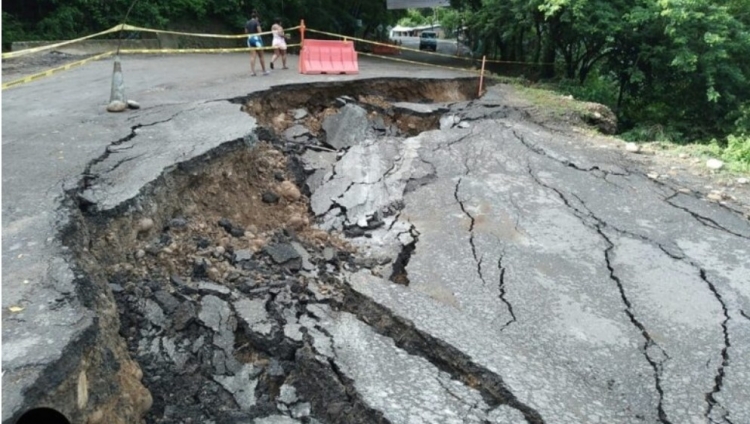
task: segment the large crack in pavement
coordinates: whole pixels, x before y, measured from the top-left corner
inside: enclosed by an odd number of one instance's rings
[[[181,110],[174,113],[167,118],[151,122],[146,124],[138,123],[130,127],[130,133],[124,137],[110,143],[102,154],[88,162],[82,174],[83,178],[81,178],[80,183],[81,187],[85,189],[92,185],[96,180],[99,174],[110,172],[126,161],[133,160],[143,155],[143,154],[133,157],[123,159],[107,170],[93,172],[92,169],[97,165],[105,161],[113,154],[133,149],[133,146],[119,147],[122,145],[135,139],[138,135],[138,129],[150,127],[169,122],[181,114],[190,110]]]
[[[620,282],[618,290],[620,301],[624,303],[630,314],[624,314],[643,339],[640,346],[641,354],[651,370],[653,385],[657,400],[654,406],[656,418],[661,422],[672,422],[676,419],[667,410],[667,397],[664,380],[664,368],[669,359],[665,349],[656,340],[641,319],[637,317],[635,310],[622,282]],[[451,191],[453,202],[457,203],[462,215],[468,220],[469,234],[469,254],[476,268],[475,272],[481,281],[486,282],[484,253],[480,252],[475,231],[477,218],[462,194],[466,180],[464,174],[471,169],[467,165],[468,157],[455,154],[453,147],[460,145],[456,140],[476,142],[470,138],[461,138],[467,135],[459,133],[449,139],[451,156],[458,165],[463,162],[464,169],[463,173],[456,173]],[[622,167],[602,166],[597,164],[581,166],[577,165],[571,166],[571,161],[561,160],[554,160],[566,168],[599,178],[614,186],[622,188],[611,177],[627,178],[635,175],[630,171],[618,171]],[[682,254],[681,248],[676,244],[662,241],[657,242],[650,238],[631,232],[631,237],[656,246],[665,253]],[[610,280],[620,277],[613,260],[615,249],[614,241],[608,238],[612,245],[608,246],[605,240],[605,260]],[[580,218],[583,223],[602,238],[610,224],[603,221],[595,224],[590,217],[586,219]],[[570,209],[585,214],[579,207],[574,206],[566,197],[564,200]],[[512,313],[508,321],[513,322],[517,314],[508,302],[508,311]],[[499,279],[504,279],[505,275],[501,261],[497,271]],[[466,155],[474,155],[481,158],[485,153],[477,154],[477,151],[462,153]],[[620,234],[626,234],[629,230],[621,230],[616,226],[610,226]],[[519,229],[519,222],[517,218],[514,224],[516,233]],[[433,144],[440,147],[447,144],[439,141]],[[432,148],[431,153],[439,152],[444,149]],[[506,297],[507,293],[499,289],[502,298]],[[484,244],[482,250],[494,247]],[[577,198],[584,208],[583,199]],[[425,158],[429,163],[434,161],[429,158]],[[514,203],[513,208],[518,209],[518,205]],[[497,240],[498,245],[505,244]],[[669,403],[673,399],[670,393]],[[545,159],[550,155],[544,154]],[[509,196],[510,201],[514,196]]]
[[[586,187],[589,179],[622,189],[621,181],[641,178],[640,171],[576,153],[560,153],[534,131],[510,124],[519,112],[498,103],[498,99],[468,100],[461,83],[448,81],[409,92],[400,81],[386,91],[382,82],[315,85],[301,91],[286,89],[231,100],[236,116],[222,117],[220,135],[199,134],[155,165],[159,172],[141,172],[155,149],[139,137],[145,129],[152,138],[190,121],[204,108],[227,114],[226,102],[209,102],[160,122],[131,128],[130,139],[115,142],[87,169],[76,196],[91,189],[76,218],[82,232],[74,238],[82,270],[93,275],[87,295],[93,308],[112,310],[117,304],[119,334],[142,371],[142,381],[154,398],[145,422],[366,423],[579,423],[595,416],[602,422],[681,422],[686,401],[674,396],[681,346],[675,347],[672,334],[643,303],[648,294],[632,281],[637,268],[622,261],[641,245],[696,273],[703,291],[712,293],[722,331],[719,361],[702,395],[703,417],[712,422],[736,420],[743,411],[726,395],[739,393],[732,381],[738,343],[730,332],[736,299],[712,265],[694,259],[695,246],[640,231],[613,219],[579,189],[562,189],[554,177],[567,170]],[[122,190],[131,173],[149,184]],[[713,338],[706,336],[702,350],[714,349]],[[683,367],[708,354],[680,360]],[[720,220],[715,223],[704,227],[722,232]],[[595,278],[608,282],[605,289],[596,287]],[[550,265],[551,254],[566,258]],[[235,102],[251,115],[237,114]],[[697,334],[708,334],[709,322]]]
[[[585,226],[595,231],[602,239],[606,245],[604,252],[604,259],[611,281],[614,282],[624,305],[624,312],[633,326],[637,328],[644,340],[641,350],[645,359],[653,370],[655,388],[659,395],[659,401],[657,406],[659,421],[665,424],[671,424],[663,407],[664,397],[664,391],[662,387],[662,371],[664,363],[670,356],[655,341],[642,322],[637,318],[633,309],[633,305],[626,292],[620,279],[616,274],[612,261],[612,252],[615,247],[609,236],[607,236],[602,227],[607,224],[590,213],[586,214],[572,204],[560,189],[544,183],[534,172],[530,163],[527,163],[527,170],[529,175],[538,185],[554,192],[559,198],[581,221]],[[661,353],[662,359],[654,359],[649,352],[651,347],[656,347]],[[591,218],[594,222],[588,222],[585,218]]]
[[[648,237],[618,228],[604,221],[593,213],[579,196],[572,192],[571,194],[585,210],[574,206],[560,190],[543,183],[535,176],[529,167],[529,172],[536,182],[554,191],[567,207],[574,211],[574,214],[582,219],[592,219],[594,228],[607,243],[605,254],[607,264],[611,277],[617,284],[627,308],[626,310],[631,320],[642,332],[646,341],[644,348],[644,353],[655,372],[657,389],[660,395],[659,416],[663,422],[670,422],[662,405],[664,398],[664,391],[661,385],[660,376],[665,362],[651,359],[647,352],[650,345],[655,343],[644,326],[636,319],[632,311],[632,304],[625,293],[621,282],[615,273],[610,256],[615,246],[611,239],[604,233],[604,228],[608,228],[624,236],[644,241],[658,248],[668,257],[674,260],[686,263],[693,268],[720,306],[723,318],[721,324],[723,345],[720,354],[721,359],[714,378],[714,386],[704,395],[707,405],[704,417],[712,423],[725,422],[732,422],[728,417],[729,413],[725,409],[721,414],[720,418],[713,417],[712,413],[716,407],[721,407],[715,396],[722,390],[726,369],[730,363],[729,350],[731,346],[728,325],[730,318],[728,307],[715,285],[708,278],[706,270],[689,258],[675,246],[666,246]],[[744,236],[723,227],[710,218],[703,217],[685,207],[680,207],[669,202],[670,196],[662,200],[673,206],[688,213],[699,222],[704,225],[740,237]],[[667,361],[670,357],[660,348]],[[585,225],[591,227],[590,223],[583,221]]]
[[[515,129],[507,124],[503,125],[512,131],[513,136],[527,148],[536,154],[552,160],[577,171],[591,174],[606,181],[606,177],[611,175],[620,176],[626,176],[630,175],[630,170],[617,168],[615,169],[603,169],[598,165],[591,165],[587,167],[583,167],[579,165],[572,159],[559,156],[557,152],[553,153],[536,144],[529,141]]]
[[[507,268],[503,266],[502,261],[504,255],[501,255],[498,259],[497,265],[499,270],[499,279],[498,284],[499,298],[506,306],[510,314],[511,318],[505,323],[501,329],[501,331],[503,330],[516,321],[516,317],[512,305],[506,296],[507,292],[505,277]]]
[[[585,209],[585,214],[596,222],[597,231],[607,239],[610,252],[614,246],[602,231],[603,226],[623,235],[644,241],[658,248],[667,256],[672,259],[686,263],[694,269],[721,307],[723,318],[721,325],[724,344],[720,352],[721,360],[714,379],[715,384],[711,391],[705,394],[707,405],[705,416],[710,422],[717,422],[711,415],[714,408],[719,404],[715,397],[721,390],[725,373],[725,369],[729,363],[729,357],[728,350],[731,346],[728,329],[728,323],[730,318],[727,306],[716,287],[708,278],[706,270],[685,256],[683,252],[675,253],[675,247],[669,248],[645,236],[620,229],[605,222],[590,210],[582,199],[573,193],[572,195]],[[608,259],[608,265],[614,279],[614,270],[609,265]],[[727,420],[726,411],[721,418]],[[662,348],[662,352],[668,360],[666,353]],[[623,287],[618,279],[618,287]],[[628,309],[632,306],[627,301]],[[559,190],[557,194],[563,197]],[[577,213],[582,212],[576,208]],[[622,291],[624,302],[626,300]]]
[[[668,354],[654,340],[646,328],[637,318],[633,310],[633,306],[626,293],[620,279],[615,273],[611,258],[612,252],[615,246],[610,239],[602,230],[600,225],[596,225],[596,230],[608,245],[604,253],[606,265],[610,273],[611,280],[616,283],[619,292],[626,307],[624,311],[627,315],[634,326],[639,329],[645,341],[642,349],[644,356],[652,368],[654,373],[655,387],[659,394],[658,415],[661,422],[665,424],[670,424],[671,422],[668,418],[663,406],[664,400],[664,390],[662,386],[662,372],[665,361],[669,360]],[[657,347],[663,355],[664,359],[653,359],[649,351],[652,346]]]
[[[478,389],[489,406],[506,405],[521,412],[525,420],[530,424],[541,424],[545,422],[538,411],[518,399],[507,387],[501,377],[476,363],[455,347],[429,334],[419,330],[410,323],[380,304],[350,288],[346,292],[341,307],[354,314],[381,334],[395,341],[396,346],[412,354],[424,357],[437,367],[467,385]]]
[[[725,232],[734,236],[749,240],[750,240],[750,235],[741,234],[723,226],[711,218],[702,215],[686,207],[674,203],[673,199],[683,194],[676,191],[673,195],[664,198],[665,202],[675,208],[683,211],[689,214],[694,219],[701,224],[707,227]],[[733,213],[737,213],[734,210],[729,210]]]
[[[110,209],[95,202],[80,205],[93,234],[81,255],[85,264],[106,264],[108,282],[121,313],[120,331],[128,343],[130,352],[143,368],[144,382],[155,397],[147,422],[172,422],[186,419],[221,422],[279,416],[308,422],[314,418],[326,422],[405,422],[396,409],[377,404],[362,384],[361,363],[345,359],[356,346],[344,342],[340,326],[354,325],[336,311],[320,312],[327,303],[345,311],[352,303],[336,301],[342,286],[332,276],[343,268],[369,266],[352,256],[346,244],[307,226],[304,198],[288,177],[301,174],[299,169],[284,169],[282,156],[255,140],[248,148],[246,142],[217,143],[220,152],[191,150],[186,155],[196,156],[195,165],[179,166],[176,171],[159,177],[126,206],[118,205],[102,220],[94,211]],[[408,283],[407,266],[420,238],[418,228],[400,216],[399,200],[407,190],[417,189],[435,179],[435,168],[423,161],[413,170],[416,147],[408,147],[393,156],[376,177],[347,181],[341,192],[331,198],[324,216],[335,210],[348,217],[333,226],[354,238],[380,231],[394,234],[391,246],[377,260],[389,260],[392,279]],[[462,422],[482,422],[501,413],[495,407],[500,404],[518,405],[534,424],[543,421],[512,397],[486,370],[472,370],[483,376],[463,377],[460,369],[444,366],[450,373],[451,388],[436,374],[436,396],[453,399]],[[137,142],[132,149],[114,149],[129,156],[110,161],[111,148],[87,168],[85,182],[76,194],[97,184],[102,187],[125,167],[133,167],[145,154]],[[408,352],[432,365],[422,371],[429,374],[436,354],[445,365],[454,362],[455,350],[436,353],[433,339]],[[235,196],[251,196],[255,203],[240,216],[231,214]],[[336,165],[322,184],[337,184],[348,171]],[[412,324],[398,320],[402,346],[415,346],[404,338]],[[133,140],[143,125],[135,125],[130,136],[113,145]],[[476,393],[474,378],[493,387]],[[278,148],[288,156],[295,147],[281,141]],[[226,184],[236,188],[232,193],[216,189]],[[352,156],[354,147],[342,149],[343,157]],[[253,139],[262,138],[267,132],[260,128]],[[172,191],[159,190],[161,185],[170,186]]]
[[[729,363],[728,349],[731,345],[727,325],[730,318],[726,304],[714,284],[708,279],[706,270],[687,258],[682,252],[676,253],[673,247],[667,248],[662,244],[644,236],[620,229],[605,222],[589,210],[582,199],[573,193],[572,196],[586,209],[585,214],[596,222],[597,231],[607,239],[610,252],[614,246],[602,231],[602,227],[609,228],[620,234],[644,241],[658,248],[667,256],[675,260],[687,263],[696,270],[701,279],[706,285],[721,307],[723,315],[723,320],[721,324],[724,344],[721,353],[721,362],[717,370],[714,387],[705,395],[707,406],[705,417],[712,422],[716,422],[711,416],[714,407],[718,405],[715,395],[721,391],[725,370]],[[625,298],[624,292],[620,292],[629,309],[632,305]],[[608,266],[614,279],[614,269],[609,266],[609,259]],[[561,198],[565,197],[559,191],[555,190]],[[721,419],[727,420],[726,412]],[[618,282],[618,287],[622,289],[622,285]],[[577,213],[582,213],[576,207]],[[668,357],[662,348],[662,353]]]
[[[466,206],[464,201],[460,197],[460,187],[465,178],[469,176],[470,170],[468,163],[464,162],[466,170],[462,177],[458,177],[453,195],[462,213],[469,219],[468,238],[473,259],[476,264],[476,272],[481,282],[486,286],[488,283],[482,269],[484,257],[478,255],[475,240],[475,235],[474,228],[476,223],[476,219],[469,211]],[[498,280],[498,298],[506,307],[511,318],[501,326],[501,331],[517,320],[513,310],[512,305],[506,297],[507,288],[505,278],[506,269],[502,264],[503,254],[501,254],[497,261],[497,265],[499,273]]]
[[[460,208],[463,214],[469,218],[469,226],[468,230],[469,234],[469,242],[473,258],[476,264],[477,269],[477,273],[481,281],[486,285],[487,283],[482,274],[482,257],[478,257],[476,247],[474,240],[474,232],[475,218],[467,210],[463,202],[459,197],[459,191],[461,183],[464,179],[459,178],[455,186],[454,197]],[[463,175],[468,176],[468,171]]]
[[[701,279],[706,283],[713,294],[721,305],[723,315],[724,319],[722,323],[722,329],[724,345],[721,351],[721,361],[720,365],[717,369],[715,380],[715,385],[711,391],[706,394],[706,400],[708,404],[705,416],[713,423],[717,423],[711,415],[712,411],[719,404],[715,395],[721,391],[725,374],[725,369],[728,365],[730,361],[728,350],[731,346],[728,328],[728,323],[730,319],[729,313],[725,302],[713,283],[708,279],[706,271],[702,267],[699,271]],[[725,412],[722,418],[727,422],[727,413]]]
[[[393,264],[393,270],[389,278],[390,281],[407,286],[409,285],[409,281],[407,267],[419,240],[419,233],[414,225],[411,225],[408,230],[397,234],[396,238],[400,239],[407,234],[412,240],[406,243],[398,254]],[[397,222],[398,218],[397,216],[393,223]]]

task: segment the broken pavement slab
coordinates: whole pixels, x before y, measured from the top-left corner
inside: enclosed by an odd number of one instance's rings
[[[301,307],[283,279],[260,289],[274,292],[270,305],[260,293],[249,319],[269,327],[254,334],[278,337],[264,346],[298,345],[310,336],[325,378],[334,377],[350,392],[349,402],[366,401],[367,411],[401,423],[413,418],[448,420],[460,413],[492,422],[581,422],[593,416],[604,422],[684,422],[697,415],[746,422],[747,362],[740,359],[748,338],[745,322],[747,307],[746,227],[718,205],[705,205],[672,196],[669,188],[649,180],[614,153],[586,151],[563,136],[517,120],[513,110],[479,102],[482,108],[451,109],[471,127],[431,132],[377,149],[367,142],[347,148],[345,172],[331,176],[330,196],[316,199],[341,218],[340,227],[352,224],[371,237],[373,257],[352,259],[355,264],[376,263],[398,251],[409,284],[395,285],[366,269],[349,277],[353,291],[340,306],[351,309],[323,324],[324,308],[309,300]],[[234,347],[234,315],[242,328],[242,303],[221,299],[227,293],[196,284],[186,294],[204,307],[189,312],[188,301],[175,308],[204,333],[186,347],[183,342],[151,333],[160,325],[170,325],[156,310],[168,310],[159,298],[147,305],[150,343],[143,347],[181,366],[187,348],[210,369],[220,363],[227,372],[227,351]],[[238,386],[220,378],[204,386],[221,394],[226,404],[236,408]],[[288,422],[319,411],[302,397],[285,418],[267,417]],[[62,299],[75,299],[65,279],[50,282]],[[284,376],[284,368],[272,359],[268,364],[268,376]],[[368,366],[388,371],[388,381],[378,380]],[[28,253],[28,244],[6,252],[11,257]],[[372,174],[355,173],[354,165],[373,169]],[[447,411],[433,411],[435,403],[448,405]],[[112,155],[128,151],[125,140]],[[135,157],[115,168],[128,167],[139,160]],[[321,259],[332,260],[335,252],[328,250]],[[357,359],[376,353],[364,364]],[[692,382],[686,390],[679,377]],[[17,328],[37,321],[18,321]]]
[[[95,343],[92,311],[82,303],[74,288],[80,285],[80,272],[71,266],[70,252],[56,238],[69,221],[66,213],[56,214],[65,191],[75,189],[82,173],[92,161],[101,161],[104,178],[94,182],[91,201],[105,209],[116,205],[115,197],[125,200],[142,188],[139,184],[151,180],[176,162],[188,161],[198,155],[190,144],[196,135],[204,134],[207,139],[196,141],[200,149],[229,140],[214,136],[251,123],[235,104],[227,113],[236,117],[232,122],[224,122],[213,131],[208,119],[239,94],[266,89],[267,80],[248,80],[245,73],[235,71],[245,66],[244,55],[228,55],[206,62],[203,55],[184,55],[177,57],[129,57],[123,64],[131,94],[143,106],[139,110],[110,115],[103,111],[101,86],[92,83],[111,73],[111,61],[102,61],[4,92],[3,112],[8,123],[3,129],[3,422],[11,422],[27,409],[38,405],[57,383],[71,377],[77,379],[76,369],[82,348]],[[455,77],[456,73],[369,62],[363,57],[357,79],[378,76],[398,76],[408,72],[413,76],[434,77]],[[75,413],[68,415],[76,403],[51,397],[44,404],[59,409],[75,422],[86,420]],[[302,76],[287,74],[276,79],[279,84],[329,80],[330,76]],[[196,312],[183,304],[177,310],[185,310],[185,325],[194,320]],[[173,122],[160,129],[158,122],[176,115]],[[202,124],[206,125],[195,135],[186,130]],[[97,398],[104,401],[108,393],[100,390]],[[63,260],[62,270],[54,262],[57,258]],[[118,187],[107,187],[103,182],[117,183]],[[110,157],[101,157],[110,146]],[[199,64],[205,72],[193,72]],[[193,114],[179,115],[195,107]]]
[[[92,164],[87,172],[93,177],[89,187],[81,192],[81,199],[101,211],[110,210],[137,196],[141,189],[158,178],[167,169],[181,162],[186,162],[230,141],[246,139],[249,143],[253,142],[252,133],[255,127],[255,120],[240,111],[236,105],[223,102],[206,103],[197,102],[179,109],[165,107],[151,111],[150,119],[151,123],[138,126],[124,142],[128,149],[123,148],[115,153],[105,153]]]
[[[487,405],[479,392],[453,379],[424,358],[410,354],[396,347],[393,340],[376,333],[367,325],[349,313],[334,313],[329,310],[318,325],[330,335],[333,348],[333,360],[344,375],[354,381],[354,385],[365,403],[375,410],[381,411],[388,421],[394,423],[426,422],[455,423],[487,422],[487,413],[493,408]],[[514,421],[492,421],[499,423],[510,423]]]
[[[350,148],[334,166],[334,175],[313,193],[311,200],[311,207],[314,214],[320,216],[337,206],[346,210],[344,222],[351,226],[371,217],[378,211],[401,199],[409,181],[427,177],[432,171],[428,164],[418,163],[417,154],[422,142],[428,135],[422,135],[404,140],[383,137],[379,140],[367,140]]]
[[[336,113],[326,118],[322,123],[322,127],[326,134],[325,143],[337,150],[339,150],[356,145],[365,139],[370,125],[367,119],[367,112],[361,107],[355,104],[348,103]]]
[[[471,135],[450,131],[423,144],[418,158],[435,166],[438,179],[405,194],[399,219],[407,219],[419,233],[419,240],[407,263],[408,287],[391,283],[364,270],[348,278],[354,291],[387,309],[439,343],[459,349],[470,361],[465,367],[482,367],[499,378],[515,400],[537,412],[543,419],[576,424],[596,415],[607,422],[627,422],[623,401],[632,415],[650,422],[683,422],[704,414],[744,418],[750,412],[739,399],[750,394],[737,385],[750,364],[738,358],[748,331],[733,318],[747,308],[749,264],[739,259],[750,252],[746,231],[750,226],[732,212],[703,203],[676,203],[674,196],[639,173],[626,169],[611,152],[587,153],[568,151],[537,126],[476,118]],[[580,374],[602,383],[577,384]],[[692,389],[683,390],[687,378]],[[740,251],[739,256],[719,253]],[[696,335],[685,340],[684,333]]]
[[[252,364],[244,364],[240,370],[236,375],[228,376],[215,376],[214,379],[233,395],[237,403],[242,410],[248,410],[256,404],[255,393],[255,389],[258,383],[257,379],[252,379],[261,371],[255,369]]]
[[[307,140],[311,136],[310,132],[308,128],[302,125],[297,124],[290,127],[284,131],[284,136],[287,141],[292,142],[303,142]]]
[[[392,105],[395,111],[399,111],[420,116],[429,116],[438,113],[446,112],[449,110],[448,106],[437,103],[419,103],[401,102],[397,102]]]

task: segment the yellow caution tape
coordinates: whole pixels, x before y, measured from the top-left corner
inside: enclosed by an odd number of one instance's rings
[[[227,35],[180,32],[139,27],[124,24],[120,24],[105,31],[76,39],[50,45],[2,54],[2,59],[17,57],[33,53],[56,48],[98,36],[118,31],[135,31],[161,33],[186,36],[233,39],[246,38],[250,34]],[[257,48],[246,47],[230,48],[203,48],[181,49],[124,49],[119,52],[125,54],[178,54],[201,53],[225,53],[248,52],[259,50],[274,50],[273,46]],[[61,71],[71,69],[93,61],[113,55],[115,51],[109,51],[95,56],[2,84],[3,90],[49,76]],[[475,60],[441,53],[425,52],[419,50],[391,44],[377,42],[306,28],[307,31],[345,39],[358,41],[387,47],[452,58],[454,59]],[[431,64],[384,55],[380,55],[363,52],[357,52],[363,55],[407,63],[440,68],[457,71],[478,74],[479,70],[471,70],[463,68]],[[525,62],[516,62],[489,60],[485,62],[498,63],[517,63],[532,64]],[[290,31],[299,30],[301,26],[284,29]],[[299,47],[301,44],[290,44],[286,47]],[[267,31],[256,35],[267,35],[273,32]]]
[[[471,69],[447,66],[415,61],[388,56],[384,56],[362,52],[356,52],[359,54],[376,58],[396,61],[428,67],[433,67],[474,74],[480,76],[482,71],[478,69]],[[494,79],[502,81],[505,77],[499,75],[495,75],[485,70],[484,77],[486,79]]]
[[[57,48],[91,38],[99,36],[118,31],[121,29],[122,25],[118,25],[107,30],[98,33],[75,39],[53,44],[12,52],[2,53],[2,59],[6,59],[18,57],[34,53]]]
[[[439,56],[468,61],[481,61],[481,58],[470,58],[466,57],[434,52],[429,52],[417,49],[406,47],[399,45],[377,42],[354,37],[345,36],[338,34],[306,28],[306,30],[312,32],[335,37],[367,43],[375,45],[384,46],[400,50],[411,51],[423,54]],[[486,63],[522,64],[531,65],[544,65],[540,63],[513,61],[506,61],[486,59]]]
[[[363,52],[357,52],[358,55],[363,55],[381,59],[389,60],[430,67],[441,68],[454,71],[470,73],[479,76],[481,75],[481,70],[475,69],[460,68],[421,62],[388,56],[384,56]],[[498,75],[494,75],[485,70],[484,77],[486,79],[493,79],[502,81],[504,77]]]
[[[128,25],[124,25],[124,30],[131,31],[149,32],[156,33],[161,33],[175,35],[209,38],[239,39],[248,37],[252,35],[267,35],[272,34],[272,31],[268,31],[260,33],[254,34],[218,34],[196,33],[181,32],[175,31],[153,29]],[[293,31],[299,29],[300,25],[292,28],[285,29],[285,31]]]
[[[193,33],[182,32],[162,30],[140,27],[124,24],[120,24],[116,26],[104,31],[75,39],[53,44],[12,52],[3,53],[1,58],[6,59],[19,57],[30,54],[40,52],[57,48],[99,36],[119,31],[134,31],[158,33],[209,38],[238,39],[247,38],[251,34],[237,34],[231,35],[215,34]],[[293,31],[299,29],[300,25],[292,28],[285,29],[285,31]],[[267,35],[272,34],[272,30],[254,35]]]
[[[248,52],[258,50],[272,50],[276,47],[268,46],[270,47],[256,48],[243,47],[237,48],[223,48],[201,49],[121,49],[120,54],[178,54],[201,53],[225,53]],[[113,55],[116,51],[110,51],[104,53],[41,72],[16,80],[2,84],[2,90],[34,81],[41,78],[47,77],[59,72],[81,66],[87,63]],[[288,44],[287,47],[299,47],[301,44]]]
[[[388,56],[384,56],[363,52],[358,51],[357,54],[383,59],[424,66],[441,68],[450,70],[480,74],[479,70],[470,69],[441,65],[426,63],[410,60]]]
[[[52,75],[59,72],[81,66],[87,63],[113,55],[115,51],[110,51],[75,62],[70,63],[56,68],[51,69],[38,73],[16,80],[5,83],[2,84],[2,90],[27,83],[42,78]]]
[[[125,54],[170,54],[193,53],[224,53],[247,52],[259,50],[273,50],[276,48],[271,46],[265,46],[267,47],[255,48],[246,47],[232,48],[204,48],[182,49],[124,49],[119,52]],[[301,44],[290,44],[286,47],[297,47]]]

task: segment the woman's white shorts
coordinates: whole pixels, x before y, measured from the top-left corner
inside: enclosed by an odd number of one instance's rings
[[[281,50],[285,50],[287,49],[287,45],[285,40],[284,39],[280,39],[274,38],[272,42],[272,47],[277,48]]]

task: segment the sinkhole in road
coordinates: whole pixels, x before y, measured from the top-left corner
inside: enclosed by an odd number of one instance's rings
[[[476,79],[436,80],[379,79],[282,87],[232,100],[257,121],[255,133],[243,140],[228,141],[207,154],[179,165],[142,190],[138,197],[106,216],[82,208],[64,236],[87,277],[79,279],[79,296],[100,315],[96,351],[86,354],[88,397],[99,396],[86,404],[80,422],[128,422],[143,416],[148,423],[228,423],[282,416],[289,422],[356,423],[389,422],[382,412],[370,406],[332,356],[331,335],[318,323],[328,311],[347,311],[413,355],[421,356],[462,384],[479,391],[488,405],[510,404],[523,412],[529,422],[541,422],[532,411],[525,411],[490,372],[474,365],[459,351],[416,330],[413,325],[350,289],[340,275],[364,268],[400,284],[408,284],[406,265],[420,233],[407,225],[396,236],[397,248],[386,260],[362,256],[359,247],[377,231],[395,226],[402,204],[396,201],[371,213],[347,219],[348,207],[330,196],[317,197],[347,164],[346,156],[360,146],[393,146],[425,131],[458,124],[444,120],[451,103],[470,102],[477,87]],[[405,184],[404,191],[429,182],[435,176],[428,171]],[[345,192],[358,189],[352,181]]]

